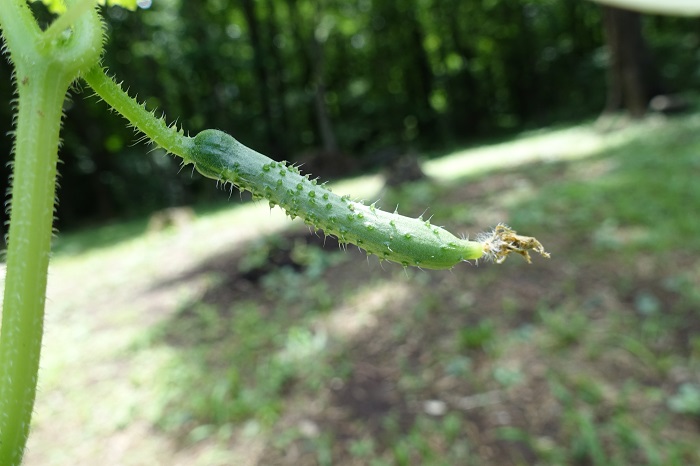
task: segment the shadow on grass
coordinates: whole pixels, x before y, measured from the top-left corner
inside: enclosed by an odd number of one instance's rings
[[[54,257],[78,255],[101,249],[105,249],[142,237],[149,229],[149,223],[158,212],[145,216],[124,220],[120,220],[100,225],[80,228],[59,233],[53,238],[52,253]],[[221,203],[196,206],[192,206],[192,215],[197,216],[210,215],[231,208],[231,203]],[[250,201],[249,196],[241,197],[241,201]],[[164,230],[168,225],[157,227]],[[187,211],[191,207],[183,207]]]
[[[74,256],[95,250],[115,246],[120,243],[141,237],[146,231],[148,222],[148,218],[140,218],[127,221],[120,221],[110,224],[101,225],[93,227],[87,227],[71,231],[63,232],[54,237],[52,245],[52,253],[54,257],[63,256]]]

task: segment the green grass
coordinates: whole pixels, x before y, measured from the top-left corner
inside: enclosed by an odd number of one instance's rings
[[[700,115],[693,115],[661,122],[648,122],[605,136],[585,126],[536,133],[426,163],[431,180],[381,194],[382,203],[414,216],[426,212],[450,230],[473,234],[503,220],[523,234],[537,236],[553,255],[548,261],[536,257],[530,266],[514,257],[501,266],[464,264],[451,271],[428,272],[378,263],[352,247],[342,251],[331,239],[325,240],[260,203],[239,204],[234,196],[229,209],[199,210],[191,224],[145,234],[147,219],[60,236],[50,276],[46,339],[34,429],[26,464],[104,464],[497,465],[700,465],[699,368],[700,354],[700,239]],[[368,177],[334,189],[371,200],[379,196],[378,177]]]
[[[644,253],[651,250],[658,252],[673,250],[697,251],[700,246],[700,216],[697,209],[700,190],[697,176],[700,171],[700,122],[697,117],[672,120],[659,128],[645,127],[650,133],[640,135],[630,142],[584,162],[562,165],[548,174],[534,176],[544,183],[544,188],[529,202],[520,206],[513,220],[525,228],[549,229],[559,231],[575,238],[593,237],[593,249],[617,251],[621,249],[634,253]]]

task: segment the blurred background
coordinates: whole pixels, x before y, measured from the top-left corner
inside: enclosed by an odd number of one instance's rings
[[[193,134],[207,127],[229,131],[248,145],[275,158],[306,162],[308,171],[333,177],[379,167],[406,151],[415,150],[426,156],[502,135],[595,117],[607,106],[610,111],[628,106],[639,116],[654,95],[689,92],[698,89],[698,22],[689,18],[609,14],[607,37],[604,11],[596,3],[569,0],[509,1],[302,1],[202,1],[157,0],[149,9],[131,13],[118,7],[104,10],[109,38],[104,64],[137,97]],[[144,148],[119,116],[105,111],[105,104],[90,96],[92,91],[77,87],[66,109],[61,190],[57,221],[62,230],[89,223],[144,214],[160,208],[221,198],[206,181],[188,175],[172,180],[178,163],[156,150],[144,156]],[[10,69],[4,61],[0,69],[3,96],[11,95]],[[607,41],[622,51],[619,68],[612,67]],[[2,128],[11,128],[12,107],[0,108]],[[636,96],[613,88],[608,97],[608,83],[615,79]],[[2,155],[7,161],[10,144],[9,134],[3,134]],[[628,69],[637,74],[638,85],[623,78]],[[7,180],[9,167],[3,164],[0,179]]]
[[[66,103],[54,253],[49,282],[46,331],[40,386],[27,464],[378,465],[700,465],[700,113],[700,19],[635,13],[580,0],[283,0],[157,0],[137,13],[115,8],[103,9],[109,38],[104,63],[130,93],[193,135],[205,128],[223,129],[259,152],[303,165],[303,171],[332,180],[333,189],[411,216],[425,215],[456,233],[472,236],[501,222],[542,241],[553,257],[528,265],[514,257],[502,265],[464,263],[450,271],[420,271],[376,261],[355,248],[342,249],[330,238],[191,172],[161,150],[138,142],[139,136],[79,83]],[[11,100],[11,67],[0,61],[0,97]],[[0,134],[0,156],[10,161],[10,133]],[[12,106],[1,106],[0,127],[11,128]],[[41,6],[33,5],[41,22],[51,21]],[[1,164],[0,179],[9,180],[9,164]]]

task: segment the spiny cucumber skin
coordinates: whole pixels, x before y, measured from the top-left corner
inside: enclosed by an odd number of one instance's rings
[[[298,168],[275,161],[243,145],[225,132],[209,129],[196,134],[189,158],[202,175],[219,181],[230,182],[241,190],[251,191],[254,197],[268,199],[271,207],[279,204],[292,218],[299,216],[308,224],[338,238],[341,243],[352,243],[383,259],[428,269],[448,269],[462,261],[481,258],[484,249],[480,243],[457,238],[449,232],[422,219],[415,219],[383,211],[372,205],[368,206],[350,200],[348,196],[338,196],[322,185],[299,172]]]

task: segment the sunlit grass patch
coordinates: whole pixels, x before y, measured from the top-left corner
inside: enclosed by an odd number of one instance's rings
[[[512,223],[521,228],[549,231],[553,234],[584,241],[591,247],[600,251],[630,250],[638,252],[646,251],[695,250],[700,249],[700,217],[697,213],[700,205],[700,184],[698,180],[700,169],[700,117],[695,116],[670,120],[657,127],[652,126],[625,145],[606,151],[595,158],[563,166],[556,176],[538,176],[536,170],[531,174],[540,184],[541,188],[537,196],[514,210]]]

